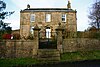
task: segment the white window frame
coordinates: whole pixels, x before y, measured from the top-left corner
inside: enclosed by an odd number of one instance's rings
[[[62,19],[61,17],[62,21],[62,22],[66,22],[66,14],[62,14]],[[63,19],[64,19],[64,20],[63,21]]]
[[[31,14],[30,18],[30,22],[35,22],[35,14]]]
[[[51,14],[46,14],[46,19],[45,17],[46,22],[51,22]]]

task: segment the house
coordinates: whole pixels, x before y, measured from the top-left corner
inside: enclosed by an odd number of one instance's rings
[[[77,14],[76,16],[77,11],[72,9],[71,6],[71,4],[69,0],[66,8],[31,8],[29,4],[28,4],[26,9],[20,11],[20,35],[22,39],[23,37],[28,38],[30,36],[34,36],[34,31],[33,29],[37,24],[41,30],[39,32],[41,33],[41,37],[51,38],[51,37],[55,35],[55,34],[52,33],[57,31],[56,30],[56,29],[59,25],[60,22],[61,25],[63,29],[64,27],[65,31],[72,32],[76,32],[77,30]]]

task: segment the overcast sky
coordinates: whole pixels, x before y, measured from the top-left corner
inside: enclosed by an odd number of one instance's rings
[[[69,0],[4,0],[4,3],[5,1],[7,5],[7,9],[5,10],[10,11],[15,11],[15,13],[6,19],[5,22],[10,23],[11,23],[10,25],[14,31],[14,29],[19,29],[20,27],[20,10],[22,10],[26,8],[27,4],[30,4],[31,6],[31,8],[67,8],[67,1]],[[71,0],[71,3],[72,9],[76,9],[77,11],[77,27],[78,31],[82,31],[86,29],[88,28],[86,27],[89,27],[88,17],[87,17],[89,12],[89,8],[91,5],[96,0]]]

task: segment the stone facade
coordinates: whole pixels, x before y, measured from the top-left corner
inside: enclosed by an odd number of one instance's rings
[[[32,34],[31,32],[31,28],[34,27],[35,27],[36,23],[39,27],[40,28],[41,28],[40,32],[46,32],[47,27],[48,28],[52,31],[49,32],[53,33],[51,32],[56,32],[56,30],[55,30],[58,26],[58,25],[60,22],[62,26],[66,31],[71,32],[69,31],[74,32],[78,31],[77,30],[77,19],[76,15],[77,11],[70,8],[30,8],[28,4],[28,6],[27,9],[21,10],[20,13],[20,34],[21,38],[25,37],[26,38]],[[31,21],[31,16],[33,13],[34,17],[32,19],[35,21]],[[47,18],[46,15],[49,14],[49,15]],[[46,21],[46,19],[49,19],[49,21]],[[64,18],[63,16],[64,14]]]

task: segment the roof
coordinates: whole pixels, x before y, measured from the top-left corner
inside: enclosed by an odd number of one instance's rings
[[[19,11],[22,12],[76,12],[76,10],[64,8],[28,8],[30,9],[26,9]]]

